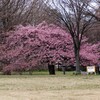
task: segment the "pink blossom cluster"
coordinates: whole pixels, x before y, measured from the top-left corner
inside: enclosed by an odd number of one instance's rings
[[[1,47],[0,54],[0,61],[4,62],[3,72],[10,71],[27,71],[37,69],[39,65],[41,67],[44,63],[48,63],[48,61],[52,61],[57,62],[59,59],[60,61],[62,60],[62,56],[66,57],[68,61],[67,61],[68,63],[66,64],[70,65],[74,64],[75,56],[74,58],[74,53],[73,42],[70,35],[66,31],[59,27],[53,24],[48,25],[46,22],[44,22],[40,24],[34,27],[35,26],[25,26],[27,27],[21,26],[22,25],[16,27],[14,31],[8,33],[9,35],[6,39],[6,43]],[[80,59],[81,64],[86,65],[92,64],[96,64],[99,62],[100,56],[100,43],[92,45],[93,44],[87,43],[87,39],[88,38],[84,37],[82,43],[80,53]]]

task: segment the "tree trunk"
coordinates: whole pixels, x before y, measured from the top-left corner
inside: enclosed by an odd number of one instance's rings
[[[80,59],[79,54],[79,50],[76,49],[75,51],[75,55],[76,67],[76,74],[80,74]]]
[[[50,64],[48,64],[49,74],[51,75],[55,75],[55,66]]]

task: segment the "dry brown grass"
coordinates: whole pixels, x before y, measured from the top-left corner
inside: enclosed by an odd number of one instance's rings
[[[66,74],[68,75],[66,75],[59,74],[54,76],[46,75],[31,75],[33,76],[28,75],[24,75],[20,76],[21,75],[3,76],[1,74],[0,79],[0,100],[100,100],[100,77],[99,75],[95,76],[96,75],[86,76],[78,75],[78,76]]]

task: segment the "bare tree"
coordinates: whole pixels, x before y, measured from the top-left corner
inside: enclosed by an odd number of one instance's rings
[[[58,25],[60,25],[60,21],[61,21],[58,16],[61,14],[59,13],[58,13],[56,9],[52,9],[46,5],[43,4],[42,7],[43,8],[38,11],[37,12],[34,16],[34,24],[36,25],[44,21],[45,21],[49,24],[52,23]]]
[[[90,31],[85,35],[89,37],[89,41],[93,43],[95,43],[100,41],[100,0],[93,0],[92,2],[93,2],[92,5],[89,5],[89,7],[90,9],[87,10],[87,12],[84,13],[89,15],[89,16],[91,16],[95,18],[95,20],[97,20],[97,22],[93,26]],[[92,9],[92,10],[91,10]]]
[[[35,14],[41,6],[40,6],[42,2],[40,1],[42,0],[0,0],[0,28],[4,30],[9,30],[12,26],[20,24],[33,24],[33,22],[34,18],[33,18]]]
[[[0,0],[0,31],[1,29],[7,31],[13,27],[14,25],[18,25],[20,24],[25,25],[29,24],[34,25],[32,24],[36,25],[40,23],[45,20],[46,22],[51,23],[56,23],[56,25],[59,21],[57,15],[58,17],[58,14],[56,10],[49,8],[44,2],[43,4],[43,0]],[[56,12],[56,16],[55,14]]]
[[[84,12],[89,15],[94,17],[96,20],[100,22],[100,0],[93,0],[93,4],[95,4],[95,6],[91,5],[89,5],[90,9],[89,8],[87,12]],[[92,9],[92,10],[91,11],[91,9]]]
[[[74,46],[74,50],[76,65],[76,73],[80,73],[80,53],[79,55],[80,51],[81,43],[83,35],[92,27],[95,22],[94,17],[92,16],[90,16],[84,12],[87,12],[88,10],[89,8],[90,10],[89,5],[91,4],[92,0],[52,0],[52,4],[51,1],[48,0],[44,1],[48,4],[47,5],[54,9],[58,9],[57,10],[60,14],[61,12],[61,16],[58,17],[62,20],[62,22],[65,26],[66,28],[69,32],[72,38]]]

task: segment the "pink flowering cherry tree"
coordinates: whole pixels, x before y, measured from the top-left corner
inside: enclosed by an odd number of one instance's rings
[[[39,69],[46,69],[48,61],[52,61],[57,62],[58,60],[62,61],[62,56],[67,58],[67,65],[74,65],[75,59],[73,45],[70,34],[66,33],[66,31],[59,27],[55,25],[51,24],[49,25],[45,22],[43,22],[36,26],[25,26],[27,27],[21,26],[22,25],[16,27],[13,31],[6,33],[10,35],[6,38],[6,42],[2,47],[2,48],[0,52],[0,62],[1,60],[4,64],[3,69],[2,71],[5,73],[10,73],[14,71],[22,72],[23,71],[31,71]],[[100,45],[100,43],[92,45],[93,44],[87,43],[87,39],[88,38],[84,37],[81,47],[80,56],[81,64],[87,65],[90,64],[97,64],[100,58],[100,53],[97,49]]]

